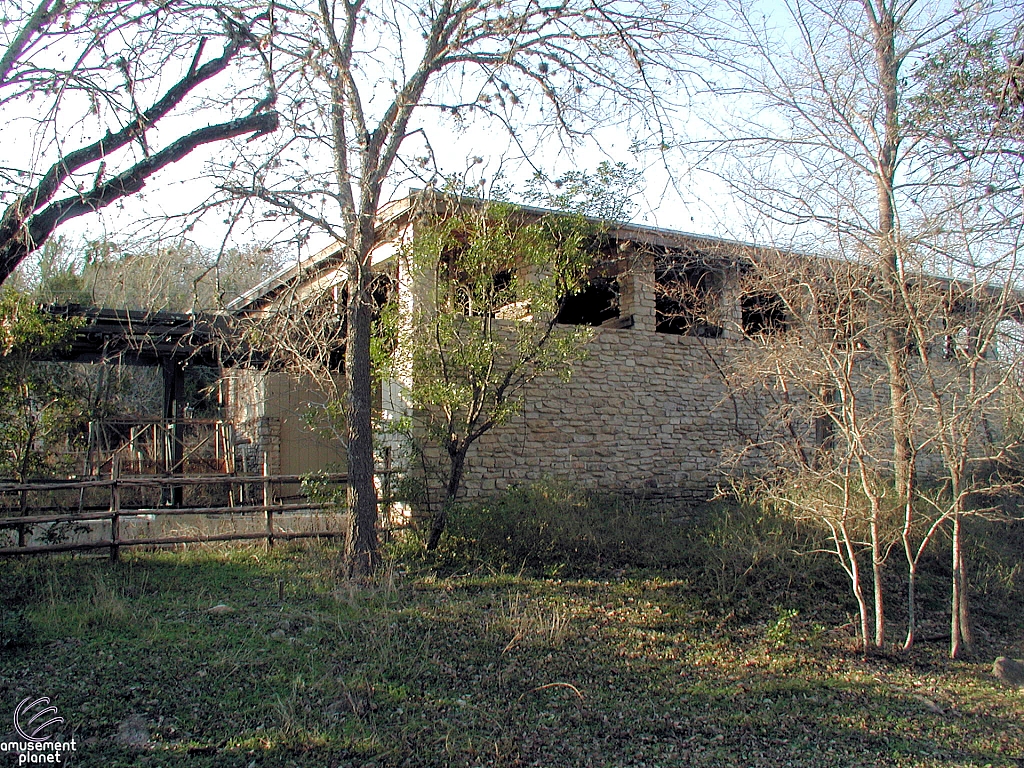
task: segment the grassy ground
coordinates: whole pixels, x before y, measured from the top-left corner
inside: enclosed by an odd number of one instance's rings
[[[842,620],[773,609],[739,619],[723,605],[710,610],[700,590],[669,572],[610,572],[570,579],[474,574],[445,577],[389,572],[377,585],[358,587],[331,578],[331,553],[293,548],[270,556],[260,551],[134,554],[118,566],[99,559],[5,561],[0,576],[7,609],[0,656],[0,723],[26,695],[51,696],[79,747],[68,764],[86,766],[478,766],[1024,766],[1024,697],[1001,687],[988,674],[994,655],[1024,655],[1023,638],[989,634],[974,661],[949,662],[942,643],[927,644],[909,656],[893,653],[861,660]],[[0,755],[0,764],[16,764],[13,755]],[[224,603],[230,612],[209,612]]]

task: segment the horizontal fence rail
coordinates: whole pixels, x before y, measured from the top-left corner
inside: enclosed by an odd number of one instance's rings
[[[284,486],[295,486],[307,481],[334,486],[347,482],[347,474],[325,473],[313,475],[143,475],[121,476],[116,463],[111,477],[83,480],[51,480],[27,483],[0,482],[0,510],[18,508],[21,514],[0,517],[0,531],[17,530],[18,546],[0,546],[0,555],[19,555],[108,549],[112,560],[118,560],[121,546],[156,546],[264,539],[270,548],[275,541],[308,538],[330,538],[344,535],[344,528],[291,531],[281,529],[274,516],[290,513],[337,511],[337,504],[312,501],[294,501],[295,495],[284,496],[277,493]],[[122,524],[141,520],[153,521],[166,516],[202,516],[208,519],[236,515],[263,520],[262,530],[209,533],[198,532],[180,535],[132,537],[122,536]],[[163,498],[169,498],[168,489],[219,485],[227,490],[228,504],[176,506],[152,505],[133,506],[123,502],[124,492],[134,489],[159,489]],[[32,526],[49,525],[98,525],[108,533],[107,537],[78,541],[29,542]],[[79,504],[28,505],[30,495],[79,492]],[[102,494],[109,502],[104,509],[85,505],[85,494]],[[381,488],[386,497],[392,469],[377,470]]]

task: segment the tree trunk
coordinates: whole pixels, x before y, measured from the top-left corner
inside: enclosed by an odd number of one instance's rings
[[[858,556],[849,532],[845,525],[840,526],[838,531],[833,530],[833,539],[838,547],[836,551],[842,558],[842,553],[845,549],[845,557],[847,564],[846,570],[851,582],[851,587],[858,605],[860,625],[860,633],[862,652],[865,656],[868,654],[870,642],[870,627],[868,607],[863,590]],[[840,531],[842,535],[842,540],[838,537]]]
[[[952,571],[951,640],[950,657],[954,659],[961,657],[963,653],[970,650],[972,643],[972,635],[969,624],[966,571],[963,549],[963,523],[961,511],[957,510],[953,517],[952,550]]]
[[[369,287],[368,252],[368,247],[359,250],[350,263],[347,312],[348,323],[345,354],[347,397],[347,443],[348,505],[351,518],[351,530],[346,549],[346,564],[349,574],[358,577],[373,575],[380,563],[377,527],[377,499],[374,477],[371,358],[370,351],[372,310]]]
[[[455,504],[462,482],[466,457],[469,445],[464,443],[453,450],[449,450],[450,462],[449,478],[447,483],[445,497],[438,511],[433,518],[430,535],[426,547],[429,552],[437,548],[447,523],[448,511]]]
[[[885,288],[882,320],[885,324],[884,339],[884,358],[887,369],[893,442],[894,484],[898,499],[906,500],[914,481],[914,461],[909,414],[909,385],[906,375],[908,352],[903,330],[907,327],[900,276],[896,203],[893,194],[900,141],[898,82],[900,63],[896,56],[895,31],[897,25],[891,8],[882,3],[877,9],[878,17],[873,21],[874,49],[879,78],[878,84],[884,112],[884,129],[878,149],[875,179],[878,203],[877,262]]]
[[[908,650],[914,645],[916,630],[916,583],[918,572],[918,563],[912,541],[913,526],[915,521],[915,513],[913,505],[913,497],[916,491],[912,484],[908,489],[908,497],[904,501],[904,523],[901,536],[908,567],[907,597],[908,603],[908,614],[907,633],[903,649]]]
[[[908,611],[908,621],[907,634],[903,649],[908,650],[912,648],[915,642],[916,626],[916,588],[917,570],[916,563],[912,562],[909,567],[907,587]]]
[[[870,642],[870,627],[868,605],[863,592],[858,562],[856,556],[852,556],[850,564],[851,568],[850,576],[852,584],[852,588],[858,604],[860,623],[861,644],[862,652],[865,656],[868,654]]]
[[[883,582],[884,568],[884,560],[880,538],[878,517],[879,513],[877,500],[872,499],[872,520],[870,526],[874,608],[875,630],[874,643],[877,648],[884,648],[885,640],[884,586]]]

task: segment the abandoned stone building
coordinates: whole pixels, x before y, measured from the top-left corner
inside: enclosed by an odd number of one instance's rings
[[[472,448],[464,479],[465,494],[475,496],[542,479],[566,480],[586,487],[641,495],[647,498],[688,501],[708,498],[728,474],[757,468],[766,434],[778,429],[765,391],[738,394],[726,374],[727,361],[746,344],[762,343],[785,330],[787,320],[776,296],[745,287],[742,279],[750,263],[768,253],[752,245],[634,224],[611,224],[604,229],[602,253],[585,289],[565,299],[558,322],[593,328],[583,358],[575,362],[567,381],[552,375],[534,381],[524,393],[521,410],[506,423],[484,435]],[[232,416],[252,463],[269,461],[271,471],[298,473],[345,464],[339,440],[327,438],[308,414],[318,412],[329,395],[310,383],[282,372],[241,370],[232,373]],[[258,316],[327,296],[338,302],[344,280],[334,247],[276,275],[237,299],[231,307],[239,316]],[[444,215],[444,210],[418,193],[388,206],[378,220],[380,243],[372,258],[405,309],[420,299],[403,262],[403,247],[415,238],[426,217]],[[409,413],[400,382],[383,383],[379,408],[385,417]],[[827,429],[807,418],[799,436],[790,430],[790,437],[820,443],[828,441]],[[388,446],[390,456],[400,464],[403,448],[397,441]],[[548,216],[551,211],[522,207],[522,217]]]

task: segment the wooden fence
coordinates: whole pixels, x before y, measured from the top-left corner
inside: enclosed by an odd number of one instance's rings
[[[123,546],[155,546],[241,540],[265,540],[269,548],[278,540],[344,536],[344,526],[334,530],[284,531],[275,523],[275,516],[287,513],[337,511],[336,504],[313,501],[279,492],[291,485],[293,489],[308,478],[297,475],[120,476],[116,463],[109,479],[37,482],[26,484],[0,483],[0,501],[6,509],[19,509],[20,515],[0,517],[0,531],[15,529],[18,533],[18,546],[0,546],[0,555],[16,555],[84,550],[108,549],[111,560],[117,560]],[[149,520],[171,515],[215,517],[225,515],[256,516],[260,530],[137,538],[122,536],[122,522],[142,518]],[[158,490],[161,499],[170,497],[169,488],[216,486],[228,502],[221,506],[133,506],[125,500],[128,491]],[[65,524],[80,526],[98,524],[109,533],[108,538],[85,541],[60,540],[42,543],[30,543],[31,531],[37,526]],[[321,474],[314,477],[318,483],[339,484],[347,481],[344,474]],[[78,504],[55,503],[53,498],[69,494],[77,494]],[[33,505],[28,502],[34,493],[48,496],[48,503]],[[98,495],[109,499],[101,510],[96,503]],[[390,470],[383,470],[383,486],[387,487]]]

